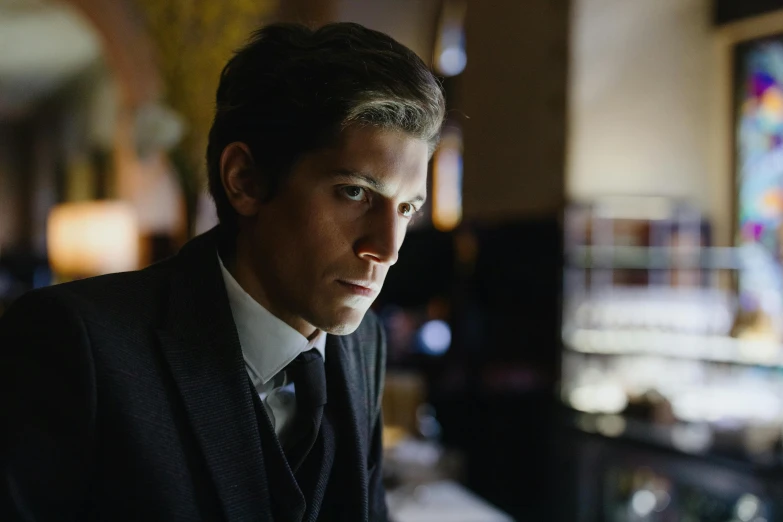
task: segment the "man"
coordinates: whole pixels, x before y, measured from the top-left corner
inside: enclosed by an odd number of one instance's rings
[[[444,103],[440,85],[417,56],[387,36],[353,24],[332,24],[315,31],[297,25],[272,25],[258,31],[223,69],[207,153],[209,184],[221,225],[188,243],[177,256],[141,271],[100,277],[47,288],[24,295],[0,320],[0,419],[4,422],[0,447],[0,520],[55,520],[216,521],[386,520],[381,473],[381,396],[385,349],[381,326],[368,310],[396,258],[409,222],[425,201],[427,166],[444,116]]]

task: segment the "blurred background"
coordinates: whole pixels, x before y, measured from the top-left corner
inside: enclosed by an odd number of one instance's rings
[[[783,0],[228,0],[0,0],[0,313],[26,290],[76,278],[139,268],[172,255],[189,238],[216,224],[214,209],[205,192],[204,152],[220,68],[253,28],[272,21],[353,21],[386,32],[414,50],[442,77],[449,110],[442,143],[431,161],[431,197],[425,216],[410,233],[375,307],[389,333],[389,362],[384,404],[387,488],[395,521],[783,522]]]

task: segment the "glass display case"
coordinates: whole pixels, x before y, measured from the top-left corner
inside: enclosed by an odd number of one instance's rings
[[[755,254],[744,248],[711,247],[709,222],[686,203],[660,198],[609,198],[569,209],[566,219],[564,294],[562,326],[563,349],[560,392],[564,408],[563,424],[574,433],[575,463],[583,475],[579,482],[581,521],[783,521],[780,492],[783,424],[783,349],[768,311],[743,302],[746,278],[756,276]]]

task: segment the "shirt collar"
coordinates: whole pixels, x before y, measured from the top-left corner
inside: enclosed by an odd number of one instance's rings
[[[263,307],[244,290],[226,268],[218,255],[221,271],[245,362],[254,384],[265,384],[273,378],[300,354],[315,348],[325,360],[325,351],[326,333],[320,330],[309,340],[296,330]]]

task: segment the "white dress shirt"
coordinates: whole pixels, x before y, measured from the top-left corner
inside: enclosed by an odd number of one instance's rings
[[[326,334],[320,330],[309,340],[289,325],[275,316],[251,297],[239,284],[225,267],[218,255],[222,274],[245,362],[246,369],[272,422],[275,432],[282,441],[286,437],[286,430],[296,413],[296,402],[294,384],[287,377],[284,368],[300,354],[314,348],[318,350],[325,360],[325,348]]]

